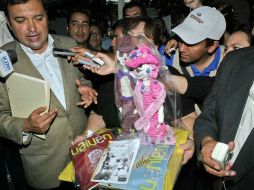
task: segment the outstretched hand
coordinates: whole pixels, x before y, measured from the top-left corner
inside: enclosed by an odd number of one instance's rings
[[[87,49],[80,47],[75,47],[71,48],[71,50],[72,51],[76,54],[73,56],[68,57],[68,60],[74,64],[75,65],[79,64],[79,61],[80,59],[88,62],[92,62],[91,61],[88,57],[87,59],[84,55],[86,51],[87,52],[91,53],[91,51]]]
[[[83,67],[90,70],[94,73],[96,73],[100,75],[106,75],[114,73],[118,72],[117,71],[117,66],[116,61],[109,56],[109,55],[102,53],[98,53],[94,56],[98,58],[99,58],[104,61],[104,65],[99,67],[95,67],[91,66],[83,65]]]
[[[85,64],[84,63],[83,68],[90,70],[92,71],[90,72],[96,73],[100,75],[106,75],[114,73],[116,73],[117,67],[116,61],[114,59],[115,55],[113,54],[109,54],[99,53],[99,52],[95,54],[95,52],[93,52],[97,58],[101,59],[104,63],[103,67],[96,64],[97,63],[89,65]],[[75,64],[79,64],[80,60],[89,63],[93,63],[93,61],[85,56],[85,52],[93,53],[89,50],[84,48],[78,47],[74,47],[70,49],[74,52],[75,52],[75,56],[69,57],[69,61],[71,61],[75,66]]]
[[[93,89],[91,87],[82,85],[80,81],[78,80],[76,80],[76,85],[80,94],[82,101],[77,103],[78,106],[84,106],[82,107],[86,108],[92,104],[93,103],[97,104],[97,96],[98,96],[97,92]]]

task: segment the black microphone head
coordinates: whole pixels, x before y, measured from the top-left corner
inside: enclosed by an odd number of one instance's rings
[[[13,49],[9,49],[8,51],[7,49],[7,52],[12,63],[13,64],[17,62],[17,54]]]

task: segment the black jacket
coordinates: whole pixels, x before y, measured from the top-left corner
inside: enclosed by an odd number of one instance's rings
[[[194,126],[196,147],[199,152],[202,138],[206,136],[210,136],[220,142],[227,143],[234,140],[242,115],[249,92],[250,89],[253,84],[254,76],[254,47],[238,50],[228,54],[224,59],[216,77],[215,82],[209,94],[204,103],[203,111],[196,121]],[[227,189],[232,189],[236,190],[243,189],[247,190],[249,189],[253,189],[254,185],[254,132],[252,131],[242,148],[232,168],[238,173],[235,177],[230,177],[226,178]]]

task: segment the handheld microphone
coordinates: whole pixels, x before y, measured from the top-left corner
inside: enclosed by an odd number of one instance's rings
[[[78,63],[82,65],[86,65],[97,68],[101,68],[99,67],[101,66],[95,63],[92,62],[94,61],[90,61],[90,62],[79,59],[78,62]]]
[[[84,56],[90,59],[95,63],[93,65],[93,63],[81,60],[79,60],[79,63],[81,64],[90,65],[88,66],[98,67],[104,65],[104,63],[101,59],[97,58],[92,54],[90,52],[86,52],[85,51]],[[73,56],[76,54],[70,50],[61,48],[53,48],[53,52],[54,56],[62,57],[63,58],[67,58],[69,56]]]
[[[53,48],[53,53],[56,57],[57,56],[65,58],[69,56],[73,56],[76,54],[70,50],[61,48]]]
[[[1,49],[0,50],[0,77],[5,77],[14,71],[12,64],[16,63],[17,59],[17,55],[15,51],[11,49],[6,51]]]

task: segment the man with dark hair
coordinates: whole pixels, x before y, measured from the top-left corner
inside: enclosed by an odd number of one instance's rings
[[[171,65],[176,68],[183,73],[189,76],[215,76],[215,75],[223,56],[223,47],[219,46],[219,41],[223,35],[226,28],[226,24],[224,16],[217,10],[213,8],[207,6],[203,6],[193,10],[185,19],[183,22],[171,30],[179,37],[179,47],[175,54],[171,54]],[[169,53],[170,49],[166,46],[166,52]]]
[[[67,27],[68,35],[74,39],[76,41],[77,45],[81,47],[88,48],[88,44],[90,32],[90,15],[89,11],[85,9],[75,8],[71,10],[67,18]]]
[[[83,78],[83,75],[73,65],[68,63],[66,59],[53,57],[53,48],[55,47],[68,49],[76,45],[74,41],[68,37],[56,36],[48,34],[48,22],[46,12],[41,0],[11,0],[7,2],[7,15],[9,26],[17,39],[13,42],[9,43],[0,48],[7,50],[14,49],[17,53],[17,61],[14,66],[14,72],[24,74],[33,77],[46,80],[50,83],[50,101],[49,106],[50,110],[45,114],[47,107],[40,107],[36,109],[26,118],[12,117],[7,88],[4,82],[0,82],[0,136],[15,142],[21,145],[20,152],[27,182],[34,189],[46,189],[59,188],[60,184],[58,177],[60,173],[65,167],[70,160],[69,151],[70,145],[75,136],[80,135],[85,129],[87,119],[82,108],[78,108],[76,104],[87,106],[97,99],[90,87],[90,82]],[[46,139],[40,139],[37,134],[44,134]]]
[[[143,16],[147,16],[147,11],[145,7],[140,3],[135,1],[131,1],[131,2],[125,4],[124,8],[123,9],[123,18],[138,17]]]

